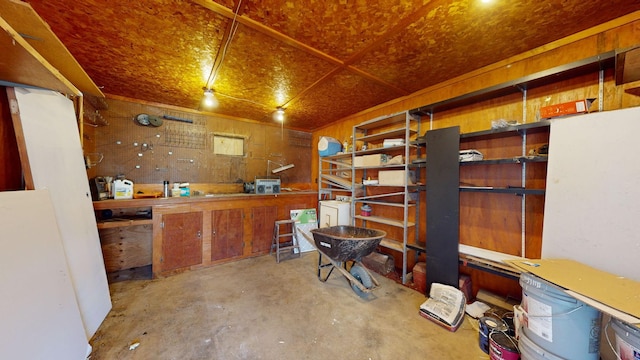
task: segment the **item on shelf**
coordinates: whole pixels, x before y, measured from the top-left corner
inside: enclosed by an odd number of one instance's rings
[[[384,139],[383,142],[383,148],[398,146],[401,146],[405,144],[405,143],[404,139],[400,138],[396,138],[398,139]]]
[[[492,120],[491,123],[491,128],[494,129],[500,129],[515,126],[520,125],[519,121],[513,120],[497,119],[499,120]]]
[[[393,157],[392,158],[387,160],[386,165],[402,165],[404,162],[404,156],[402,155],[398,155]]]
[[[594,98],[589,98],[581,100],[569,102],[541,107],[540,112],[540,118],[549,118],[561,116],[568,115],[584,113],[588,112],[591,105],[596,99]]]
[[[470,150],[460,150],[459,155],[459,161],[461,162],[472,161],[476,161],[483,160],[483,154],[477,150],[473,149],[468,149]]]
[[[174,183],[174,186],[172,190],[171,191],[171,196],[174,197],[180,197],[180,183]]]
[[[103,200],[109,198],[109,191],[107,188],[107,183],[104,177],[96,177],[91,179],[89,183],[93,201]]]
[[[190,195],[190,185],[187,181],[187,183],[181,183],[179,184],[180,194],[181,197],[189,197]]]
[[[363,179],[362,183],[364,184],[362,185],[378,185],[379,183],[380,182],[376,179],[372,179],[368,178],[370,179]]]
[[[114,199],[133,199],[133,182],[125,179],[121,180],[117,179],[118,180],[114,180]]]
[[[365,203],[362,207],[361,205],[361,216],[370,216],[372,211],[372,207],[370,205],[366,204]]]
[[[265,179],[255,178],[255,185],[254,189],[256,194],[275,194],[280,193],[281,183],[281,178],[273,179],[274,178]]]
[[[532,149],[529,151],[529,155],[532,156],[548,156],[548,144],[545,144],[538,147],[539,148]]]
[[[408,177],[407,175],[407,170],[385,170],[378,172],[378,179],[379,185],[393,185],[397,186],[412,185],[415,183],[415,173],[412,171],[408,171]],[[408,183],[406,183],[407,177],[408,179]]]
[[[324,157],[334,155],[342,150],[342,145],[339,141],[334,138],[326,136],[321,136],[318,143],[318,148],[319,156]]]
[[[140,191],[139,191],[133,195],[133,198],[136,199],[154,198],[158,198],[162,196],[162,193],[160,192],[147,192],[147,193]]]
[[[387,164],[389,157],[385,154],[373,154],[369,155],[356,156],[354,159],[354,167],[359,167],[378,166]]]
[[[163,181],[163,197],[167,198],[168,196],[169,198],[169,181]]]

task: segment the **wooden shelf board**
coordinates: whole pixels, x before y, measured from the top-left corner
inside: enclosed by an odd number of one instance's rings
[[[357,130],[368,130],[378,128],[389,125],[395,124],[406,123],[406,116],[407,116],[406,112],[402,112],[396,114],[379,117],[362,123],[355,126]]]
[[[392,239],[384,238],[380,241],[380,246],[394,250],[401,252],[403,252],[403,244],[400,242]]]
[[[115,219],[111,221],[102,221],[97,223],[98,229],[105,229],[112,228],[125,227],[141,225],[153,225],[153,219]]]
[[[355,199],[356,204],[357,203],[363,203],[377,205],[394,207],[398,207],[403,208],[405,204],[401,203],[397,203],[385,201],[373,201],[365,199],[357,198],[359,199]],[[415,207],[415,203],[410,203],[406,205],[409,207]]]
[[[373,154],[377,154],[385,152],[395,152],[401,150],[405,150],[405,145],[398,145],[396,146],[392,146],[375,148],[371,148],[366,150],[362,150],[356,151],[354,155],[358,156],[361,155]],[[363,139],[359,138],[358,140],[359,142]],[[410,144],[410,147],[414,147],[414,146]],[[404,134],[403,132],[403,136],[404,138]]]
[[[90,94],[95,96],[104,98],[104,94],[88,75],[60,40],[51,30],[48,25],[35,11],[29,4],[24,2],[11,0],[12,1],[4,1],[3,7],[0,7],[0,15],[17,33],[26,35],[26,42],[65,78],[83,93]],[[33,85],[39,86],[36,84],[28,84]]]
[[[4,18],[0,18],[0,27],[4,30],[0,36],[0,61],[4,66],[0,67],[0,78],[5,82],[11,83],[12,86],[30,86],[44,88],[57,91],[69,95],[80,95],[80,91],[56,69],[46,60],[14,29],[6,22]]]
[[[357,215],[353,218],[364,220],[362,221],[368,221],[389,225],[399,227],[404,227],[404,222],[402,221],[387,218],[375,216],[363,216]],[[407,222],[407,227],[411,227],[415,226],[415,222]]]
[[[406,128],[392,130],[370,135],[365,135],[361,137],[356,137],[356,141],[375,142],[386,139],[399,138],[405,138],[406,132]],[[409,135],[417,133],[413,130],[409,130]],[[377,148],[373,150],[382,150],[385,148]]]

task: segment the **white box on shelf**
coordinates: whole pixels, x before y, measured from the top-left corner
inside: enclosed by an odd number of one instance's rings
[[[396,146],[400,146],[405,144],[405,143],[404,139],[400,138],[396,138],[398,139],[384,139],[383,142],[383,148]]]
[[[472,161],[476,161],[483,160],[483,154],[477,150],[473,149],[468,149],[470,150],[460,150],[459,153],[459,161],[461,162]]]
[[[404,186],[407,178],[406,170],[385,170],[378,172],[378,177],[379,185],[391,185]],[[408,176],[409,181],[407,185],[411,185],[415,183],[415,174],[413,171],[409,171]]]

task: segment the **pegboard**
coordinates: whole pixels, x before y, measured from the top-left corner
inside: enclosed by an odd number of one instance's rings
[[[164,130],[164,145],[170,147],[176,147],[198,149],[205,149],[207,144],[206,143],[207,133],[205,128],[199,129],[191,125],[183,125],[163,124]]]
[[[283,182],[300,183],[310,183],[311,173],[310,165],[312,156],[311,133],[246,121],[236,121],[189,111],[179,111],[171,108],[113,99],[107,99],[108,108],[100,111],[107,124],[95,128],[94,151],[104,155],[103,161],[95,167],[96,176],[114,176],[121,175],[139,184],[158,184],[164,181],[223,184],[235,184],[253,180],[257,176],[266,175],[268,159],[279,163],[295,163],[295,171],[281,173]],[[245,139],[244,156],[213,154],[213,134],[223,134]],[[141,125],[134,118],[142,113],[163,118],[161,126]],[[164,114],[184,121],[163,119]]]

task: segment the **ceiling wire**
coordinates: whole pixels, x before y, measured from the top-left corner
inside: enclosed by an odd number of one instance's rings
[[[230,44],[237,31],[239,23],[237,23],[237,17],[241,8],[242,0],[240,0],[236,8],[230,29],[230,33],[220,53],[219,53],[221,57],[216,68],[215,61],[206,84],[206,89],[212,89],[216,79],[222,66],[223,62],[228,50]],[[218,95],[236,100],[243,101],[257,105],[266,108],[270,108],[267,105],[254,101],[247,99],[240,98],[218,92],[214,93]]]
[[[218,75],[220,69],[222,65],[231,41],[234,36],[236,32],[238,27],[238,23],[236,22],[238,14],[241,8],[242,0],[240,0],[237,7],[232,20],[231,28],[230,33],[225,44],[222,49],[220,61],[216,68],[215,61],[208,79],[206,85],[206,89],[211,89]]]
[[[253,104],[258,105],[265,108],[270,108],[270,107],[266,105],[252,100],[241,98],[236,97],[222,93],[218,92],[216,92],[216,96],[217,95],[229,98],[236,100],[248,102]]]

